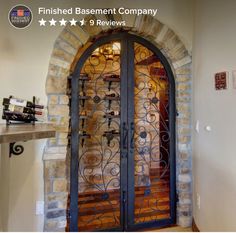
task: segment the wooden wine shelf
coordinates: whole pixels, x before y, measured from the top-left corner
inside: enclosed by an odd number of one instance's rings
[[[115,78],[107,77],[103,79],[105,82],[120,82],[120,78]]]
[[[80,114],[79,119],[83,119],[82,120],[89,118],[88,117],[87,115],[81,115]]]
[[[80,135],[78,136],[82,139],[91,138],[91,135],[87,134],[85,135]]]
[[[20,141],[26,141],[35,139],[39,139],[55,137],[56,131],[53,126],[52,124],[42,123],[36,123],[35,125],[29,124],[13,124],[8,126],[5,124],[0,124],[0,143],[14,143]]]
[[[78,216],[78,226],[80,231],[97,231],[111,228],[115,227],[119,227],[120,211],[120,189],[112,189],[114,190],[100,191],[85,191],[81,193],[78,193],[78,207],[79,211]],[[169,171],[162,168],[150,168],[150,180],[151,184],[146,186],[135,186],[134,205],[134,221],[137,223],[142,222],[146,222],[156,220],[161,220],[170,218],[170,182]],[[95,220],[100,217],[103,216],[103,220],[100,224]],[[68,195],[67,207],[69,210],[70,202],[70,195]],[[69,220],[68,218],[66,230],[69,231]],[[164,179],[162,175],[165,170],[166,172]],[[117,226],[114,219],[118,219]],[[153,181],[153,178],[157,179],[159,181]],[[145,191],[149,190],[149,192]]]
[[[89,77],[85,76],[81,76],[80,75],[79,80],[86,81],[90,81],[92,79]]]
[[[120,118],[120,115],[115,115],[108,114],[104,115],[104,118],[112,119],[115,118]]]
[[[120,97],[114,96],[116,97],[106,96],[105,95],[104,100],[109,100],[110,101],[115,100],[116,101],[120,100]]]
[[[91,98],[90,96],[79,96],[79,99],[82,100],[87,100]]]

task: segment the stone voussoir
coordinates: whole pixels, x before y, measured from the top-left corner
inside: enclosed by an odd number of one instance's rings
[[[64,192],[60,193],[53,193],[46,195],[46,202],[57,201],[66,201],[68,198],[68,193]]]
[[[173,63],[177,61],[181,60],[186,57],[189,56],[189,52],[184,48],[186,47],[182,47],[178,49],[175,53],[171,54],[171,50],[169,56],[170,56],[173,62]]]
[[[99,14],[101,15],[96,15],[96,19],[99,20],[103,21],[107,21],[107,17],[104,15]],[[104,31],[104,32],[109,30],[110,28],[111,30],[111,26],[109,25],[104,24],[106,25],[101,25],[102,31]]]
[[[66,159],[66,155],[68,154],[64,153],[44,153],[43,158],[43,160],[64,160]]]
[[[164,48],[164,43],[166,38],[168,38],[168,34],[170,36],[172,36],[172,30],[170,28],[169,29],[167,25],[163,25],[163,27],[162,27],[160,32],[156,38],[155,37],[155,42],[159,45]]]
[[[60,67],[52,64],[49,64],[48,72],[48,76],[57,76],[57,75],[59,71]]]
[[[176,86],[176,90],[179,91],[187,91],[191,90],[191,83],[187,82],[189,83],[186,82],[184,83],[180,82],[182,83],[177,83]]]
[[[48,211],[46,214],[47,218],[51,219],[60,217],[65,216],[66,216],[66,210],[64,209],[58,209],[60,210],[56,210]]]
[[[50,178],[65,178],[66,176],[66,164],[65,160],[55,160],[53,161],[44,161],[44,167],[45,175]]]
[[[114,21],[122,21],[123,20],[123,16],[122,15],[118,13],[118,9],[117,12],[117,13],[112,15],[112,16],[114,19]],[[123,26],[116,25],[118,26],[114,26],[114,28],[119,28]]]
[[[68,95],[60,95],[59,98],[59,104],[64,105],[68,105],[69,103],[69,99]]]
[[[64,116],[68,116],[69,114],[69,107],[68,105],[60,104],[56,104],[54,105],[49,105],[48,108],[48,114],[51,115]]]
[[[45,149],[45,152],[48,153],[66,153],[67,151],[67,147],[49,147]]]
[[[71,63],[67,61],[60,59],[62,58],[54,57],[52,56],[50,59],[50,64],[55,65],[68,70],[69,68],[70,70]]]
[[[180,218],[179,216],[178,223],[181,227],[190,227],[192,224],[192,217],[190,216],[181,216]]]
[[[190,74],[188,75],[176,75],[176,82],[178,83],[189,82],[191,79],[191,75]]]
[[[82,46],[82,45],[79,39],[72,33],[68,30],[67,31],[67,27],[65,28],[64,28],[59,37],[60,38],[61,38],[68,43],[73,47],[76,49],[77,49]],[[74,27],[76,27],[75,25]]]
[[[128,29],[132,29],[134,26],[135,21],[136,17],[135,15],[124,14],[122,17],[125,22],[125,28]]]
[[[176,34],[172,33],[174,34],[170,34],[169,38],[167,35],[167,39],[165,41],[165,38],[163,42],[163,46],[166,50],[167,51],[171,54],[170,52],[171,50],[173,54],[175,52],[173,52],[176,46],[177,47],[178,47],[180,43],[180,39],[179,38]],[[168,33],[166,34],[168,35]]]
[[[83,30],[87,32],[91,38],[92,37],[93,37],[97,35],[102,32],[102,27],[95,25],[91,27],[89,24],[85,24],[87,25],[82,26]],[[89,15],[85,17],[85,21],[89,22],[91,20],[95,20],[96,22],[96,17],[93,15]]]
[[[187,64],[190,64],[192,60],[190,56],[188,55],[186,56],[181,59],[174,62],[173,65],[175,69],[183,66]]]
[[[66,94],[67,90],[67,77],[58,78],[53,76],[49,76],[47,77],[46,86],[46,92],[48,95],[51,94]]]
[[[163,26],[163,25],[161,22],[154,18],[148,15],[143,15],[141,16],[137,16],[135,20],[134,27],[134,29],[133,30],[138,32],[140,34],[149,37],[153,38],[153,39],[157,37],[157,36],[160,32]]]
[[[52,104],[53,105],[58,104],[59,100],[58,95],[49,95],[48,98],[48,104],[51,105]]]
[[[59,37],[58,39],[57,37],[57,39],[54,46],[55,47],[59,48],[63,50],[69,54],[73,55],[74,57],[77,53],[77,48],[74,48],[71,44],[67,43],[68,42]]]
[[[178,75],[191,75],[192,72],[191,65],[189,64],[186,65],[175,69],[175,74]]]
[[[55,180],[54,178],[53,185],[53,192],[65,192],[69,191],[67,189],[67,180],[64,178],[56,178]]]
[[[90,35],[85,31],[84,30],[82,27],[78,26],[71,26],[67,25],[66,28],[66,30],[70,32],[72,34],[80,41],[81,45],[87,44],[86,43],[89,39]],[[80,48],[77,48],[77,52],[78,50]]]
[[[74,60],[74,56],[70,54],[69,54],[62,49],[60,48],[55,47],[57,48],[54,48],[52,55],[54,57],[67,62],[70,63]]]

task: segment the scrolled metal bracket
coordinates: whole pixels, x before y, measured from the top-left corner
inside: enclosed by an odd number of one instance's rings
[[[13,142],[9,144],[9,157],[13,156],[11,155],[15,155],[17,156],[23,153],[24,151],[24,147],[21,145],[16,145],[16,142]]]

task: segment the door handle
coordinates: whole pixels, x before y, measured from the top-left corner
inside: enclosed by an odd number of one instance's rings
[[[126,126],[126,124],[124,121],[123,126],[123,136],[122,134],[123,140],[123,149],[127,149],[127,142],[128,130]]]
[[[123,190],[123,204],[127,203],[126,202],[126,192],[127,191]],[[124,208],[125,210],[125,207]]]
[[[135,134],[134,122],[131,122],[130,126],[131,132],[130,148],[133,149],[134,149],[134,132]]]

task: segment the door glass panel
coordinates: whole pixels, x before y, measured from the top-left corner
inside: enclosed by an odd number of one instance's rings
[[[169,143],[170,141],[168,115],[169,104],[168,100],[169,92],[169,88],[167,76],[164,68],[157,56],[151,51],[140,44],[135,43],[134,47],[135,57],[134,63],[135,67],[134,75],[135,79],[134,96],[134,158],[135,182],[134,219],[134,223],[141,223],[150,221],[170,218],[170,178]]]
[[[116,41],[103,45],[95,50],[84,64],[79,78],[80,86],[80,91],[79,95],[80,103],[80,126],[79,133],[80,137],[79,158],[78,157],[79,165],[79,216],[78,223],[79,231],[91,231],[107,229],[120,226],[120,43]]]

